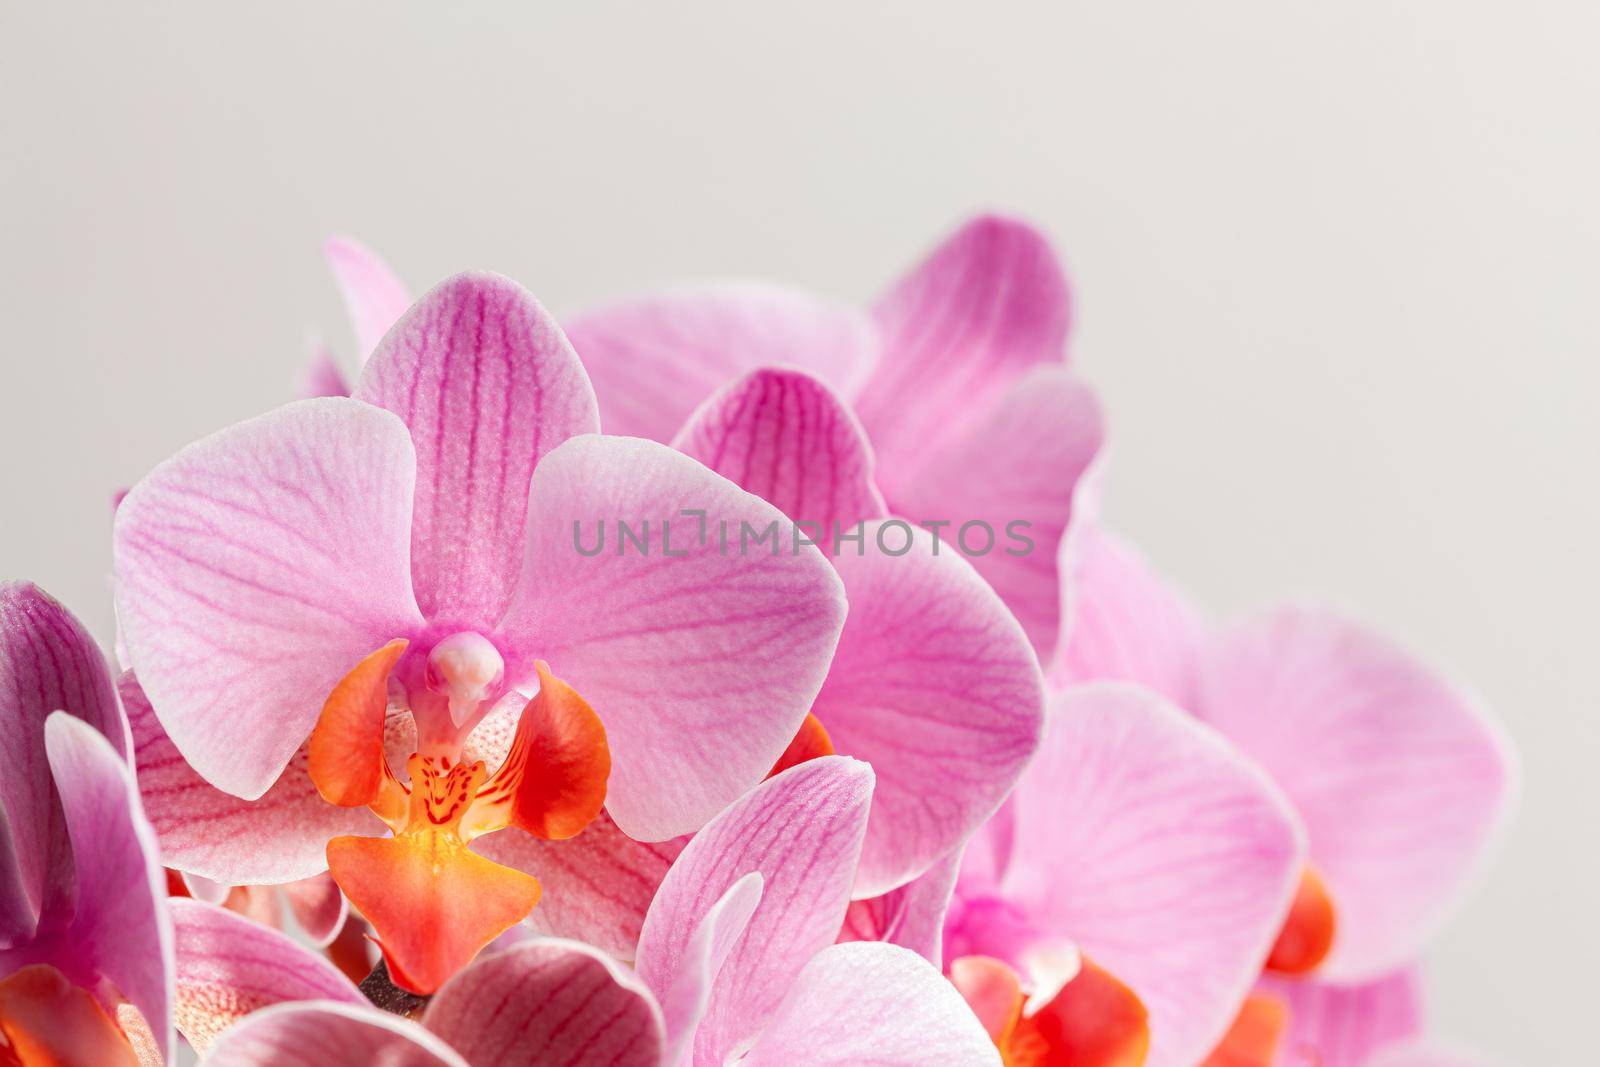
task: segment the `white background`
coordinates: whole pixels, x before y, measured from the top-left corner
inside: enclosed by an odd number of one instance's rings
[[[418,289],[467,266],[512,274],[559,312],[679,276],[763,274],[864,301],[968,210],[989,204],[1028,214],[1052,231],[1069,262],[1079,300],[1073,354],[1110,402],[1116,438],[1110,514],[1214,609],[1231,613],[1282,595],[1331,596],[1476,681],[1524,753],[1525,802],[1497,867],[1430,954],[1439,1028],[1511,1063],[1591,1063],[1596,915],[1596,594],[1600,228],[1595,7],[1576,3],[1376,2],[1069,3],[1035,11],[998,4],[478,4],[467,14],[443,4],[103,4],[97,10],[0,0],[0,572],[37,579],[109,636],[107,533],[111,492],[187,441],[288,398],[310,326],[351,348],[318,247],[336,229],[371,241]]]

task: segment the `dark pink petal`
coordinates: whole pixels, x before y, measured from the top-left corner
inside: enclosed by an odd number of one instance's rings
[[[1186,709],[1194,706],[1196,680],[1205,640],[1202,618],[1186,596],[1155,572],[1137,550],[1118,537],[1091,525],[1074,543],[1075,572],[1066,579],[1072,591],[1070,626],[1050,668],[1051,682],[1062,686],[1100,680],[1135,682],[1152,689]]]
[[[304,948],[281,933],[215,905],[177,898],[169,902],[176,936],[176,991],[173,1022],[194,1049],[203,1053],[222,1032],[249,1013],[283,1001],[330,1000],[356,1005],[368,1003],[353,983],[328,961]]]
[[[298,398],[312,398],[349,395],[350,390],[348,382],[332,353],[320,337],[313,337],[310,341],[310,358],[303,370],[296,391]]]
[[[203,1067],[468,1067],[467,1061],[423,1026],[373,1008],[330,1001],[310,1001],[275,1005],[255,1013],[227,1030],[213,1045],[202,1062]]]
[[[1309,832],[1310,859],[1331,892],[1337,924],[1332,951],[1317,974],[1326,980],[1355,981],[1377,976],[1409,960],[1448,913],[1483,860],[1496,828],[1508,813],[1513,787],[1512,756],[1503,737],[1471,697],[1381,637],[1323,610],[1283,608],[1221,636],[1210,658],[1198,712],[1270,773],[1294,803]]]
[[[452,978],[434,995],[421,1019],[424,1025],[444,1039],[475,1067],[538,1067],[560,1064],[617,1067],[659,1067],[664,1037],[661,1013],[653,998],[633,972],[587,944],[543,938],[479,960]]]
[[[502,629],[525,655],[541,657],[592,706],[604,724],[613,761],[606,805],[620,829],[639,840],[664,840],[694,830],[766,775],[791,740],[818,693],[843,622],[844,600],[837,574],[818,550],[794,548],[781,512],[665,446],[636,439],[591,436],[573,441],[545,458],[535,473],[529,522],[527,566]],[[783,549],[739,548],[738,537],[744,522],[760,530],[772,525]],[[637,530],[648,521],[647,550],[621,540],[614,525],[621,519]],[[602,519],[606,524],[606,542],[597,555],[584,555]],[[725,522],[732,533],[726,553],[720,546],[719,527]],[[685,509],[703,509],[705,520],[686,515]]]
[[[910,882],[879,896],[851,902],[838,941],[881,941],[902,946],[918,953],[937,967],[942,967],[942,930],[960,866],[960,850],[939,861]]]
[[[174,954],[172,925],[166,906],[166,886],[154,834],[142,813],[133,774],[111,742],[91,725],[63,711],[50,715],[44,728],[49,767],[57,786],[76,867],[77,899],[70,926],[57,933],[59,949],[45,953],[62,960],[64,973],[103,977],[148,1020],[162,1055],[169,1056],[173,1046],[170,1013],[173,997]]]
[[[622,960],[633,959],[646,911],[669,867],[687,842],[683,837],[655,843],[639,842],[622,833],[604,812],[579,835],[563,841],[545,841],[514,828],[494,833],[474,841],[474,849],[488,858],[538,877],[544,891],[540,902],[525,922],[540,933],[584,941]]]
[[[983,216],[966,223],[878,301],[872,312],[880,333],[881,356],[877,366],[854,403],[876,447],[884,474],[881,481],[892,502],[903,475],[922,467],[926,453],[968,438],[1000,396],[1037,364],[1062,364],[1071,311],[1066,279],[1046,238],[1024,222],[997,216]]]
[[[758,283],[736,283],[668,291],[570,317],[564,325],[596,387],[606,432],[669,441],[697,407],[730,379],[761,366],[795,366],[847,390],[873,357],[872,327],[860,313],[785,287]]]
[[[162,727],[133,673],[128,671],[118,683],[133,738],[135,766],[144,807],[160,841],[164,863],[223,886],[259,884],[273,884],[312,876],[326,870],[325,847],[330,838],[347,834],[368,835],[380,833],[383,825],[365,808],[341,808],[324,802],[317,794],[308,773],[305,749],[297,751],[278,779],[260,799],[248,802],[218,789],[203,778],[186,762]]]
[[[1374,1052],[1382,1046],[1419,1036],[1424,1026],[1424,998],[1421,978],[1415,967],[1407,967],[1376,980],[1353,986],[1334,985],[1314,980],[1292,980],[1269,975],[1260,980],[1259,991],[1278,998],[1288,1005],[1289,1028],[1281,1044],[1293,1064],[1295,1055],[1325,1067],[1367,1067]]]
[[[358,358],[364,363],[382,338],[411,304],[405,285],[375,252],[350,237],[337,236],[324,243],[324,254],[342,296],[355,335]]]
[[[817,954],[804,967],[781,1006],[740,1063],[742,1067],[858,1067],[867,1063],[879,1067],[1000,1067],[1000,1053],[960,994],[925,960],[905,949],[885,943],[838,944]]]
[[[984,409],[959,432],[927,439],[914,457],[903,457],[893,465],[881,451],[877,478],[892,511],[918,523],[944,523],[942,538],[957,545],[1016,615],[1041,655],[1052,653],[1058,639],[1062,600],[1060,562],[1063,540],[1081,491],[1104,442],[1104,422],[1098,402],[1088,387],[1062,366],[1044,366],[1034,369],[1005,392],[986,401]]]
[[[598,431],[594,394],[583,368],[559,327],[531,295],[507,278],[482,273],[457,275],[430,290],[400,320],[375,351],[352,395],[398,414],[409,428],[417,459],[411,566],[418,604],[428,617],[445,616],[454,625],[489,630],[503,612],[522,562],[530,477],[540,458],[572,436]]]
[[[867,837],[857,876],[855,896],[877,895],[906,882],[961,845],[997,809],[1037,747],[1043,726],[1044,689],[1039,667],[1025,634],[996,594],[950,544],[939,546],[927,531],[917,531],[905,555],[887,555],[876,545],[886,537],[897,550],[904,542],[895,531],[868,524],[869,549],[862,555],[847,548],[835,559],[850,608],[833,664],[812,710],[828,732],[837,751],[872,763],[877,779]]]
[[[295,922],[308,939],[317,947],[324,947],[331,943],[343,927],[349,912],[348,902],[331,876],[325,872],[287,883],[283,887],[283,893]]]
[[[719,968],[710,967],[711,998],[694,1038],[695,1062],[720,1063],[747,1043],[770,1019],[808,958],[835,940],[843,919],[867,821],[874,775],[866,764],[832,755],[808,761],[762,783],[711,821],[696,835],[668,873],[646,919],[639,946],[637,971],[665,1006],[674,1001],[671,992],[687,971],[691,979],[708,968],[689,951],[702,922],[735,883],[753,871],[762,875],[762,894],[742,936]],[[677,1013],[668,1008],[669,1035],[675,1039],[685,1036],[671,1024]]]
[[[41,912],[71,908],[73,860],[56,788],[51,784],[44,742],[44,723],[53,711],[64,710],[88,723],[109,739],[120,755],[127,755],[126,733],[103,653],[73,615],[62,605],[30,582],[0,582],[0,744],[6,754],[6,772],[0,775],[0,945],[19,943],[31,937]]]
[[[356,400],[325,398],[296,402],[192,444],[158,467],[132,490],[117,511],[114,540],[119,623],[140,682],[173,742],[200,774],[220,788],[251,800],[263,796],[305,741],[328,694],[353,665],[387,641],[423,625],[410,590],[409,547],[414,455],[406,429],[393,415]]]
[[[745,489],[772,503],[792,519],[813,524],[807,534],[826,550],[836,525],[843,530],[885,514],[883,501],[873,482],[872,450],[854,416],[822,381],[802,371],[762,367],[730,383],[698,408],[674,440],[674,446]]]
[[[1000,891],[1046,939],[1065,939],[1134,991],[1148,1009],[1151,1040],[1148,1067],[1187,1067],[1203,1058],[1226,1032],[1277,936],[1304,863],[1304,842],[1289,805],[1264,774],[1212,731],[1146,689],[1101,683],[1071,690],[1053,698],[1047,738],[1016,790],[1013,854]]]

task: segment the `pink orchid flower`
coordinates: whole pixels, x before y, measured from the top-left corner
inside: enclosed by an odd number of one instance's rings
[[[927,962],[905,949],[883,944],[831,944],[847,905],[867,827],[873,776],[867,765],[838,756],[811,760],[762,783],[705,826],[685,848],[649,910],[636,972],[584,944],[539,938],[481,958],[447,982],[410,1023],[358,1005],[352,988],[318,1002],[281,1005],[245,1018],[210,1045],[207,1067],[343,1067],[371,1063],[497,1067],[565,1063],[577,1067],[720,1067],[734,1058],[748,1067],[796,1064],[998,1067],[998,1053],[960,997]]]
[[[1347,984],[1372,980],[1410,962],[1459,898],[1510,809],[1515,765],[1506,740],[1471,696],[1381,637],[1325,609],[1284,608],[1214,632],[1188,602],[1157,576],[1136,552],[1089,522],[1071,535],[1077,562],[1071,583],[1073,626],[1049,671],[1058,683],[1117,678],[1149,685],[1215,728],[1268,773],[1293,803],[1308,833],[1309,865],[1289,921],[1268,962],[1272,969]]]
[[[1216,734],[1148,690],[1121,684],[1072,688],[1052,697],[1046,740],[1006,806],[968,846],[944,927],[943,950],[948,969],[1014,1065],[1069,1063],[1079,1067],[1191,1067],[1203,1059],[1228,1030],[1284,920],[1305,856],[1302,832],[1286,799],[1264,774]]]
[[[541,891],[535,877],[489,861],[464,846],[508,826],[550,841],[574,837],[604,809],[625,835],[660,842],[693,831],[770,770],[799,728],[821,685],[844,618],[841,583],[818,551],[724,556],[685,511],[759,528],[782,518],[778,511],[664,445],[599,435],[594,391],[563,333],[527,292],[497,275],[458,275],[424,296],[380,342],[352,396],[299,401],[190,445],[136,485],[116,512],[117,611],[129,659],[162,731],[203,781],[240,802],[190,787],[163,796],[158,823],[206,820],[205,841],[166,849],[174,866],[230,885],[293,881],[326,868],[374,928],[398,984],[429,993],[535,905]],[[583,555],[574,526],[617,517],[650,524],[650,550]],[[492,775],[468,743],[499,704],[515,724],[508,755]],[[403,779],[385,758],[385,735],[398,719],[415,732]],[[215,820],[220,803],[235,813],[227,834]]]
[[[0,1026],[10,1062],[115,1065],[170,1062],[173,935],[165,906],[165,884],[152,832],[144,818],[127,758],[127,732],[103,655],[76,619],[63,606],[29,583],[0,583],[0,723],[9,767],[0,781]]]

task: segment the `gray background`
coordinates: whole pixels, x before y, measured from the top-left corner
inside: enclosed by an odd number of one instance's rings
[[[502,5],[184,4],[77,6],[0,0],[0,571],[40,580],[106,634],[109,495],[186,441],[287,398],[313,325],[349,355],[351,343],[317,250],[330,231],[354,232],[383,250],[416,289],[467,266],[512,274],[559,311],[679,276],[761,274],[864,300],[969,209],[992,204],[1032,215],[1056,236],[1080,297],[1074,356],[1105,393],[1115,422],[1111,516],[1215,610],[1233,612],[1284,594],[1332,596],[1475,680],[1521,744],[1526,774],[1523,809],[1496,868],[1431,953],[1439,1027],[1511,1063],[1593,1062],[1573,1035],[1592,1021],[1595,855],[1596,455],[1597,249],[1596,8],[1573,3],[1388,2],[1070,3],[1043,9],[953,4]]]

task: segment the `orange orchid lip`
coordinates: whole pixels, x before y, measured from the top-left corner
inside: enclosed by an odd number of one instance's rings
[[[89,992],[69,982],[55,967],[32,963],[0,981],[0,1033],[7,1043],[0,1051],[0,1065],[27,1067],[49,1067],[94,1064],[98,1067],[138,1067],[139,1061],[127,1037]]]
[[[1004,962],[989,957],[972,956],[956,959],[951,966],[950,978],[964,996],[1000,1051],[1004,1067],[1141,1067],[1149,1050],[1148,1011],[1138,997],[1113,975],[1083,956],[1077,973],[1049,1001],[1032,1011],[1025,1011],[1026,999],[1016,972]]]
[[[1287,917],[1265,965],[1268,970],[1288,975],[1304,975],[1313,971],[1325,960],[1332,948],[1337,928],[1336,910],[1328,888],[1316,871],[1308,867],[1303,872]]]
[[[327,858],[333,879],[373,927],[395,985],[415,994],[430,994],[502,932],[523,919],[540,899],[539,882],[525,873],[493,862],[468,850],[470,842],[481,835],[512,826],[550,841],[576,836],[599,814],[605,799],[611,757],[602,723],[588,704],[541,661],[536,664],[540,690],[523,709],[511,747],[502,765],[490,775],[482,761],[461,762],[458,743],[448,752],[435,745],[408,758],[409,786],[394,774],[383,748],[389,677],[405,652],[408,642],[395,639],[362,660],[331,692],[310,740],[309,772],[321,797],[346,807],[367,806],[393,830],[393,838],[339,837],[328,843]]]
[[[767,775],[771,777],[811,759],[834,754],[835,749],[830,736],[815,715],[808,712],[796,734]]]
[[[1246,999],[1229,1030],[1217,1047],[1200,1067],[1270,1067],[1275,1062],[1280,1044],[1288,1026],[1288,1007],[1281,999],[1263,994],[1251,994]]]

